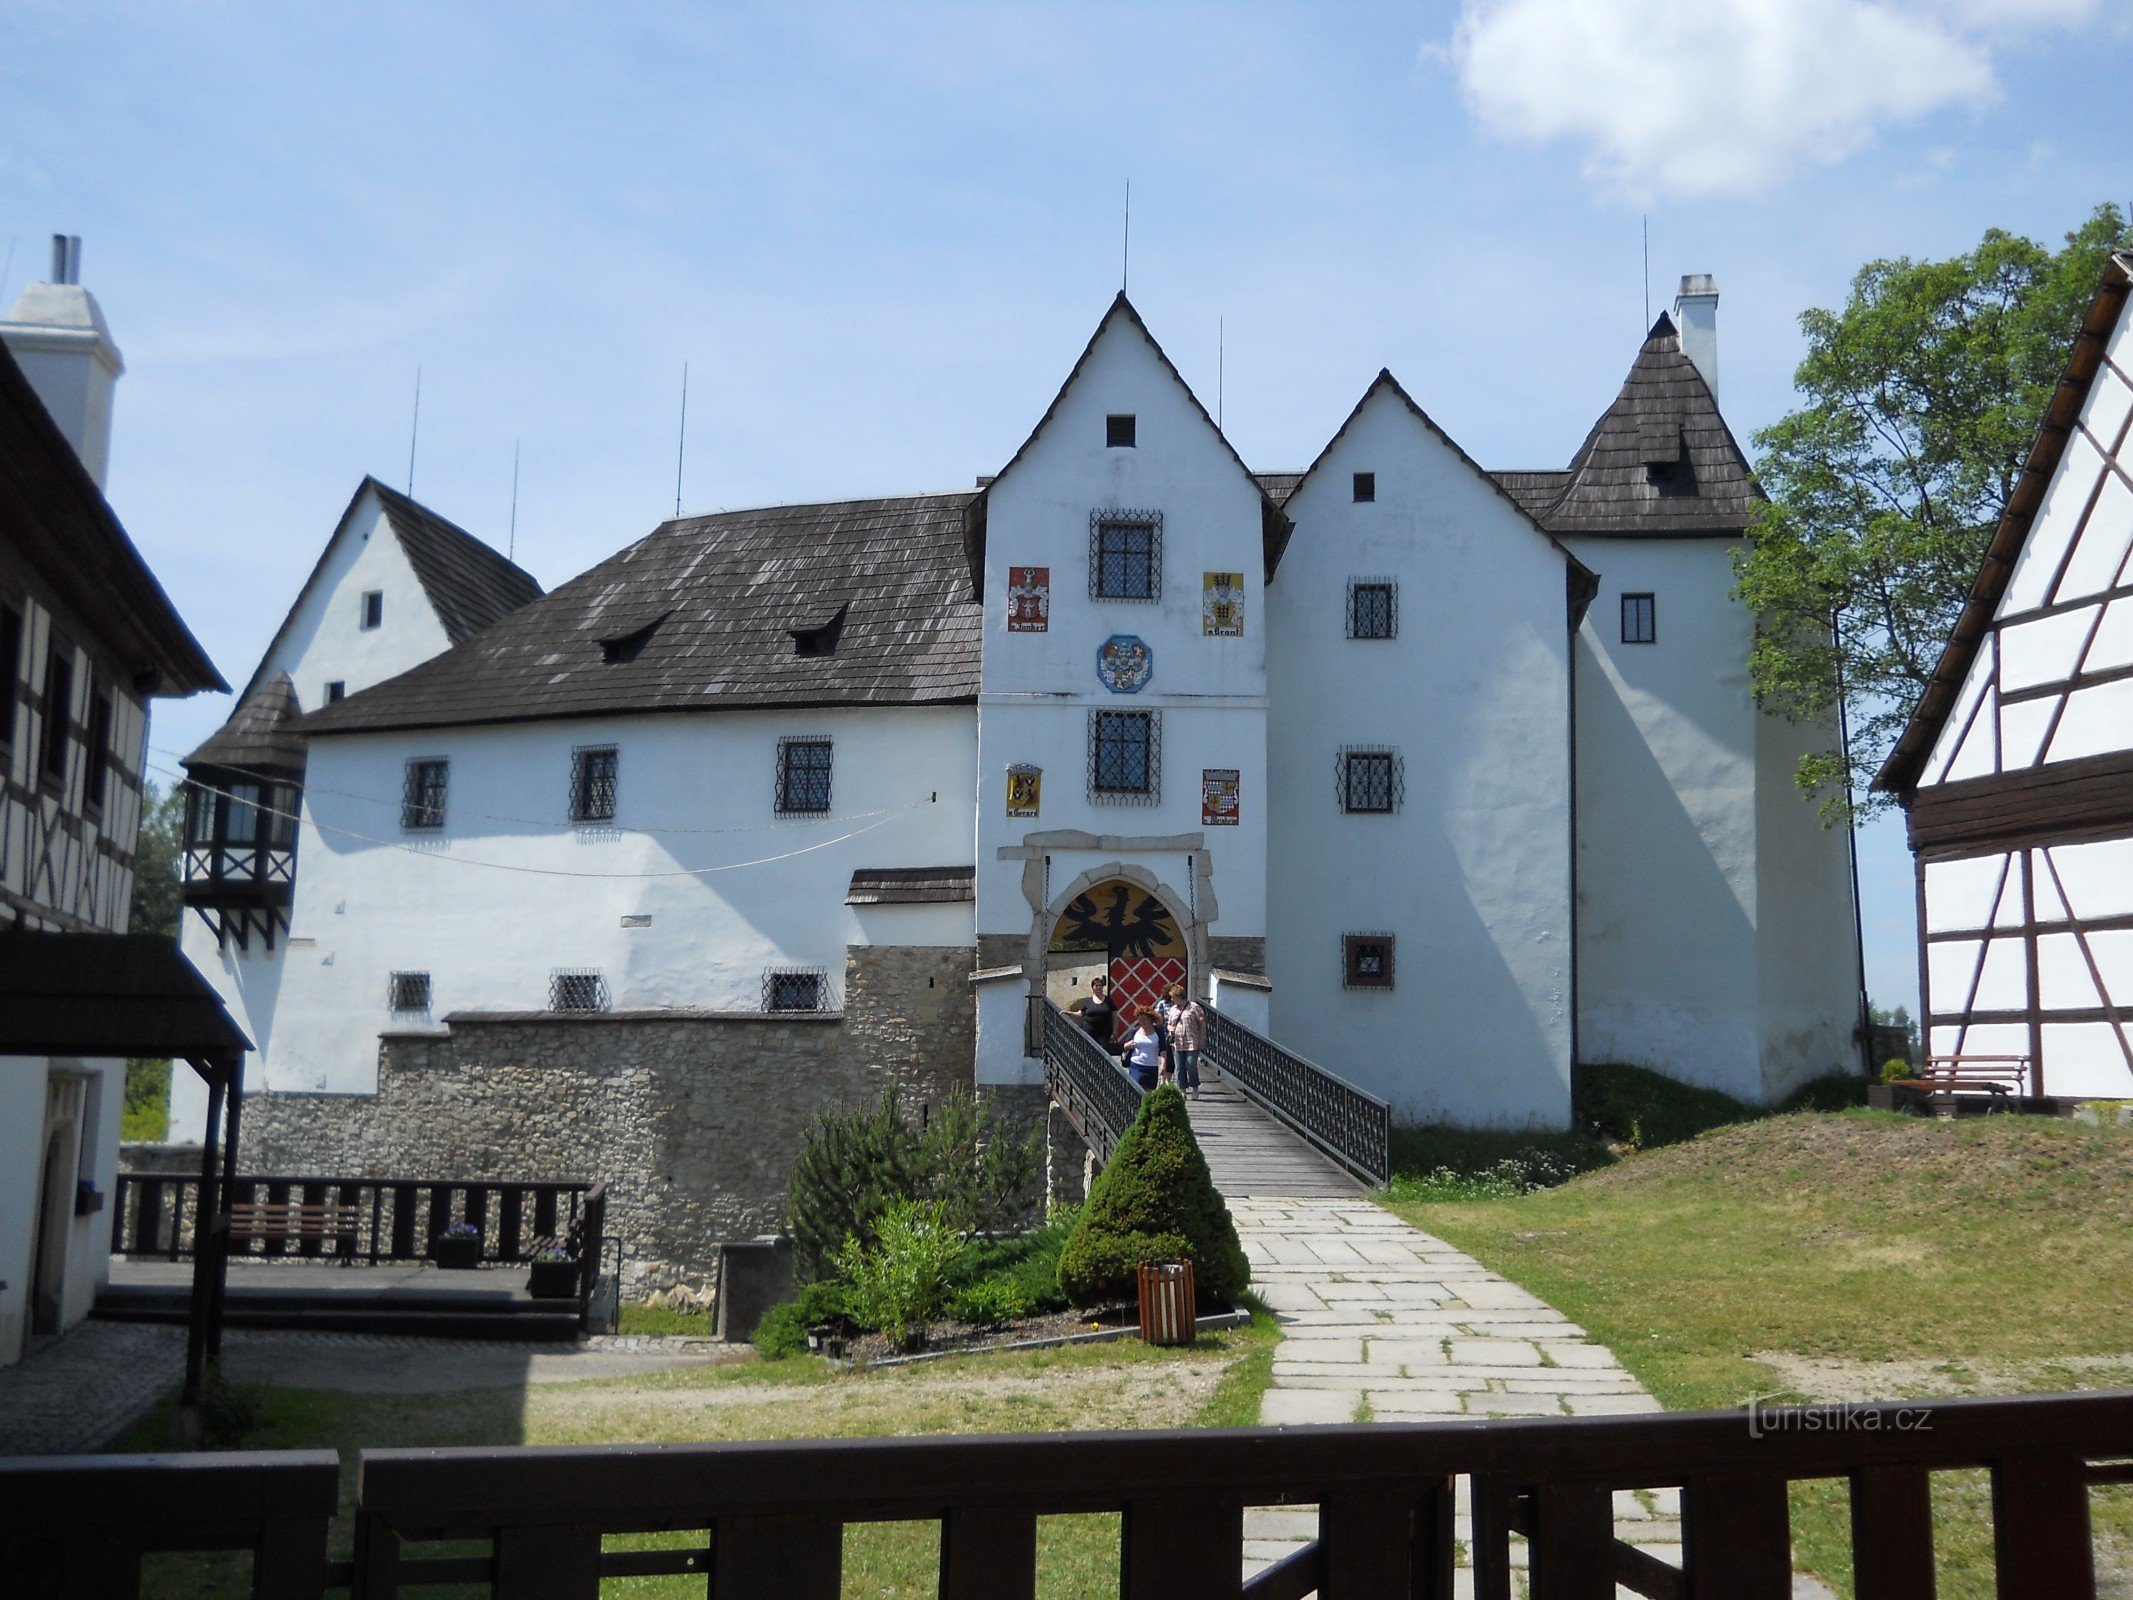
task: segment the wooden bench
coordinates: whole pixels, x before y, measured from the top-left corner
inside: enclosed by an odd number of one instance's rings
[[[233,1251],[246,1250],[254,1240],[272,1244],[338,1241],[337,1259],[344,1265],[353,1263],[361,1207],[331,1202],[239,1202],[230,1208],[230,1245]]]
[[[2031,1061],[2027,1055],[1953,1055],[1926,1057],[1919,1077],[1894,1081],[1896,1086],[1945,1095],[1969,1092],[1999,1096],[2024,1095],[2029,1079]]]

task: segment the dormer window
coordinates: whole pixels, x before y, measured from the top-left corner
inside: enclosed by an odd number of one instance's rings
[[[1371,503],[1375,501],[1375,472],[1355,472],[1352,478],[1352,498],[1355,503]]]
[[[338,703],[346,697],[346,685],[345,680],[331,680],[326,683],[325,688],[326,703],[331,704]]]
[[[1645,467],[1647,480],[1662,497],[1693,496],[1696,491],[1694,472],[1686,446],[1683,427],[1678,417],[1642,419],[1638,426],[1639,455]]]
[[[1132,414],[1109,414],[1106,419],[1106,448],[1136,448],[1136,416]]]
[[[381,590],[364,591],[360,598],[359,628],[363,631],[377,630],[382,624],[383,596]]]
[[[634,661],[649,643],[656,631],[671,613],[663,613],[634,629],[599,640],[603,662],[610,664],[621,664]]]
[[[791,635],[795,642],[795,654],[804,657],[817,657],[828,656],[834,653],[849,606],[848,602],[838,606],[834,613],[819,621],[791,629]]]

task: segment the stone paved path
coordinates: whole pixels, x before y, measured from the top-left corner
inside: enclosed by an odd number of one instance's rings
[[[75,1453],[97,1450],[152,1407],[161,1396],[183,1380],[185,1337],[183,1328],[102,1322],[91,1320],[10,1367],[0,1369],[0,1456]]]
[[[1260,1294],[1285,1326],[1261,1420],[1268,1424],[1647,1413],[1663,1409],[1612,1356],[1560,1313],[1469,1257],[1365,1200],[1228,1197]],[[1670,1564],[1680,1560],[1678,1495],[1664,1490],[1656,1495],[1617,1494],[1616,1517],[1622,1536]],[[1317,1536],[1315,1510],[1263,1509],[1246,1513],[1247,1571],[1257,1571]],[[1463,1545],[1471,1539],[1462,1481],[1456,1532]],[[1471,1573],[1461,1569],[1459,1594],[1471,1594]]]

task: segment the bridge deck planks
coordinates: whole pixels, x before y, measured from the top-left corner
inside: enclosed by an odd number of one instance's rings
[[[1209,1163],[1216,1189],[1226,1197],[1348,1198],[1363,1194],[1366,1186],[1230,1085],[1204,1072],[1200,1099],[1187,1101],[1193,1130]]]

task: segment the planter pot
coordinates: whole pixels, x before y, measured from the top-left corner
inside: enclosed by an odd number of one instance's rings
[[[536,1299],[573,1299],[577,1296],[579,1284],[579,1266],[575,1261],[534,1261],[529,1266],[528,1293]]]
[[[483,1241],[478,1237],[461,1237],[439,1236],[431,1241],[430,1256],[438,1267],[449,1270],[470,1270],[478,1267],[481,1261]]]
[[[1868,1085],[1867,1094],[1867,1103],[1869,1108],[1883,1110],[1897,1110],[1896,1091],[1892,1085],[1882,1084]]]

